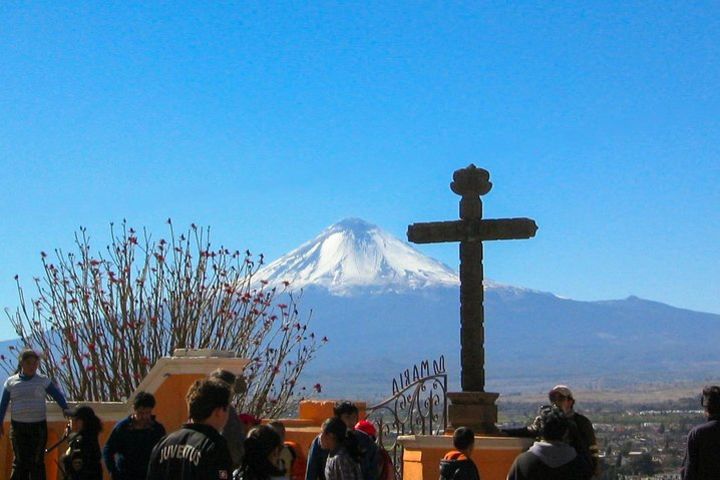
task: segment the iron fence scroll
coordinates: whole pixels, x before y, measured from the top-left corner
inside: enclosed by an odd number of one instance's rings
[[[396,441],[400,435],[439,435],[444,433],[447,427],[447,376],[444,355],[437,360],[430,361],[425,360],[402,372],[392,383],[392,396],[375,405],[366,408],[367,418],[378,426],[378,443],[390,453],[395,470],[395,479],[402,478],[403,470],[403,447]]]

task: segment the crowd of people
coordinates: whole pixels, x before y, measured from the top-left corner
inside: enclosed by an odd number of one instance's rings
[[[31,349],[20,353],[18,373],[6,379],[0,399],[0,437],[4,434],[3,421],[9,407],[11,420],[10,438],[14,455],[10,480],[45,480],[45,453],[61,445],[66,447],[58,463],[61,480],[102,480],[103,463],[114,480],[395,480],[395,470],[388,454],[378,442],[375,426],[369,421],[359,419],[359,408],[350,401],[337,402],[331,417],[323,422],[320,433],[311,443],[306,459],[300,445],[285,438],[285,426],[279,420],[264,424],[248,414],[237,414],[231,403],[232,396],[245,392],[244,378],[225,370],[217,370],[192,385],[186,396],[188,421],[169,435],[154,416],[155,398],[148,392],[137,392],[132,401],[132,413],[114,426],[102,450],[99,441],[102,423],[91,407],[84,405],[70,409],[61,391],[49,379],[38,372],[40,357]],[[549,391],[549,404],[541,407],[535,420],[526,427],[503,430],[504,435],[536,438],[533,446],[516,457],[507,475],[507,480],[586,480],[598,473],[598,451],[593,426],[589,419],[574,410],[575,401],[571,391],[566,385],[558,385]],[[682,469],[682,480],[720,479],[720,386],[710,386],[703,389],[702,402],[708,422],[694,428],[688,435],[687,450]],[[475,434],[469,427],[459,427],[453,433],[453,448],[439,463],[439,480],[480,480],[481,476],[473,460]],[[63,439],[47,448],[46,396],[51,396],[70,420]]]

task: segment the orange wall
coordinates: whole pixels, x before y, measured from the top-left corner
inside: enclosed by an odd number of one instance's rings
[[[0,440],[0,457],[3,461],[0,467],[0,476],[4,479],[10,478],[13,455],[11,443],[9,438],[10,422],[4,422],[5,434]],[[60,456],[64,453],[68,445],[64,443],[46,455],[45,460],[47,480],[60,480],[57,470],[57,463]],[[58,421],[54,422],[48,421],[48,446],[54,445],[64,433],[67,423]],[[103,430],[99,438],[100,444],[103,446],[116,421],[103,421]],[[106,478],[110,477],[106,474]]]
[[[203,375],[187,374],[189,375],[173,375],[167,378],[154,394],[157,402],[154,412],[158,421],[163,424],[168,432],[178,429],[187,419],[187,410],[185,400],[185,395],[191,384]],[[300,403],[300,418],[282,419],[287,429],[286,439],[297,443],[301,448],[303,454],[307,456],[312,441],[319,434],[320,426],[325,419],[332,416],[332,411],[336,401],[305,401]],[[1,478],[9,478],[11,469],[12,453],[8,435],[4,435],[0,441],[0,459],[4,460],[0,469]],[[66,447],[65,443],[46,456],[47,480],[58,480],[56,462]],[[48,422],[48,445],[54,444],[64,432],[66,422]],[[103,431],[100,437],[100,444],[103,446],[116,421],[103,421]],[[361,412],[361,418],[364,413],[365,403],[358,402]],[[9,433],[10,424],[5,422],[5,434]],[[97,412],[100,417],[101,412]]]
[[[176,374],[168,377],[154,394],[156,398],[156,407],[154,412],[158,421],[162,423],[168,432],[175,430],[187,419],[187,409],[185,399],[186,392],[195,380],[205,376],[201,374]],[[10,421],[4,422],[5,434],[0,440],[0,478],[9,479],[11,470],[13,454],[9,439]],[[67,449],[67,444],[63,443],[56,449],[48,454],[45,459],[46,463],[47,480],[59,480],[57,473],[57,462],[59,457]],[[63,433],[67,424],[65,421],[48,421],[48,446],[53,445]],[[103,420],[103,430],[99,438],[101,447],[104,446],[106,440],[117,421]],[[103,416],[101,409],[97,409],[96,413],[102,420]],[[105,478],[110,479],[106,471]],[[128,412],[132,409],[128,405]]]
[[[439,473],[439,462],[450,449],[423,448],[413,449],[406,447],[403,458],[404,480],[437,480]],[[522,448],[502,450],[497,449],[487,450],[475,448],[472,454],[472,459],[478,468],[482,480],[505,480],[514,460],[523,450]]]

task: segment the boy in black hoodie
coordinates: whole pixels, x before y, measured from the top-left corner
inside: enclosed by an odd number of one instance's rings
[[[447,453],[440,463],[440,480],[481,480],[476,466],[472,460],[471,455],[474,445],[474,432],[470,429],[466,427],[460,427],[454,431],[453,438],[453,445],[456,449]]]

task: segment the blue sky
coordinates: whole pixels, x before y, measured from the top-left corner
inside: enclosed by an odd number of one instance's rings
[[[456,219],[458,198],[447,188],[453,171],[472,162],[489,170],[495,187],[485,198],[486,217],[530,216],[541,226],[534,240],[491,244],[486,249],[486,276],[498,281],[584,300],[619,298],[634,295],[697,310],[720,313],[720,223],[717,216],[720,203],[720,4],[713,2],[342,2],[56,2],[2,2],[0,12],[0,307],[17,306],[13,274],[28,280],[40,270],[39,251],[70,247],[77,226],[87,226],[100,250],[107,238],[109,222],[124,219],[161,236],[168,216],[178,225],[211,225],[215,242],[278,257],[344,216],[362,217],[402,237],[409,222]],[[456,245],[422,246],[421,250],[456,268]],[[0,320],[0,339],[12,335],[6,319]]]

